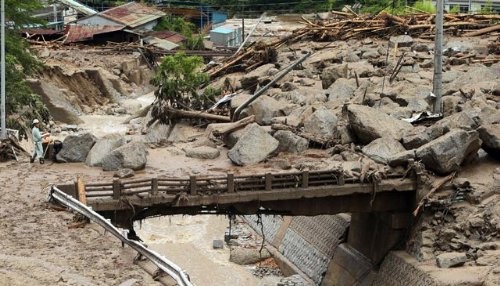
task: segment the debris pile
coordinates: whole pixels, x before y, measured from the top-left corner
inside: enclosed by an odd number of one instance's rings
[[[29,154],[19,143],[15,137],[10,136],[6,139],[0,140],[0,162],[3,162],[11,160],[18,160],[20,156],[25,155],[29,156]]]

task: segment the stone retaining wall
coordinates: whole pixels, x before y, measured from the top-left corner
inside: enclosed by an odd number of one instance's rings
[[[262,216],[264,234],[266,241],[272,245],[285,257],[292,263],[300,269],[317,284],[319,284],[326,272],[334,251],[349,225],[350,220],[350,216],[345,214],[337,215],[325,215],[310,217],[299,216],[295,217],[267,216]],[[261,234],[261,226],[257,224],[257,216],[246,216],[247,223],[258,233]]]

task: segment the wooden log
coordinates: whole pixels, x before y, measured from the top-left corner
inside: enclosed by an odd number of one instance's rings
[[[251,116],[246,117],[235,122],[225,124],[224,126],[216,127],[213,131],[212,129],[212,134],[215,136],[222,136],[233,132],[244,127],[249,124],[255,122],[255,115],[251,115]]]
[[[454,178],[457,172],[453,172],[453,173],[445,177],[437,179],[432,183],[431,190],[421,199],[413,213],[415,217],[418,213],[420,209],[424,204],[426,200],[427,200],[446,183]]]
[[[194,111],[180,110],[169,107],[168,107],[164,109],[164,112],[167,112],[171,117],[184,118],[206,119],[209,120],[225,122],[230,122],[231,120],[230,118],[226,116],[222,116],[198,111]]]
[[[462,35],[462,36],[467,37],[472,37],[481,35],[496,31],[500,30],[500,24],[493,26],[484,28],[473,32],[469,32]]]
[[[87,205],[87,200],[86,196],[85,187],[82,177],[79,175],[77,176],[76,185],[77,191],[79,200],[82,204]]]

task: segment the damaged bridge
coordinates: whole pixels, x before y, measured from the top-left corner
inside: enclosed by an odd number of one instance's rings
[[[351,213],[351,220],[345,245],[355,250],[340,254],[332,259],[328,276],[337,277],[334,280],[342,284],[347,281],[352,282],[360,278],[358,272],[344,271],[352,261],[368,261],[369,267],[376,267],[390,250],[394,248],[403,238],[410,224],[417,194],[418,180],[417,176],[388,175],[385,179],[362,182],[357,178],[345,177],[342,170],[326,170],[320,171],[258,174],[241,176],[230,173],[225,176],[214,177],[192,176],[188,178],[157,178],[130,180],[122,180],[116,179],[111,182],[84,184],[80,177],[73,185],[59,185],[58,188],[75,197],[112,221],[116,225],[132,229],[134,221],[154,216],[180,214],[279,214],[289,216],[311,216],[323,214]]]
[[[359,182],[359,179],[345,177],[340,170],[325,170],[323,171],[312,171],[238,176],[230,173],[226,176],[212,177],[192,176],[188,178],[157,178],[130,180],[115,179],[111,182],[85,184],[79,179],[74,185],[58,186],[69,194],[79,198],[96,211],[111,219],[114,223],[124,226],[131,225],[134,221],[153,216],[179,214],[258,214],[278,214],[292,216],[309,216],[325,214],[371,212],[405,212],[414,207],[417,182],[415,178],[406,178],[396,175],[391,175],[379,182]]]

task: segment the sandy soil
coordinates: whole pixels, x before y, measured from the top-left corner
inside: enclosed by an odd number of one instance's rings
[[[73,213],[52,210],[47,203],[49,186],[54,183],[74,180],[76,174],[84,174],[85,178],[104,179],[105,175],[97,169],[90,169],[78,164],[50,164],[43,165],[35,164],[31,165],[26,157],[22,163],[10,162],[0,164],[0,232],[0,285],[118,285],[132,278],[138,280],[140,285],[159,285],[142,269],[131,262],[136,253],[128,248],[122,248],[119,240],[108,234],[100,227],[91,223],[83,228],[68,229],[73,222]]]

